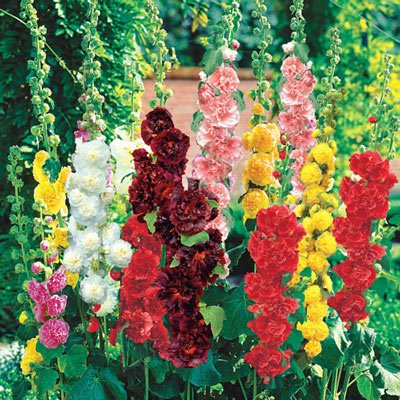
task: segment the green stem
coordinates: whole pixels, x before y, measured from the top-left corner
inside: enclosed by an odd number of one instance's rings
[[[103,317],[104,329],[104,347],[107,361],[107,365],[109,365],[110,361],[109,352],[109,347],[107,331],[107,318],[105,317]]]
[[[255,400],[257,397],[257,373],[255,369],[254,368],[253,381],[253,400]]]
[[[333,373],[333,377],[331,385],[331,400],[333,400],[335,399],[334,395],[335,393],[335,389],[337,384],[338,374],[338,369],[335,369]]]
[[[78,307],[79,314],[84,328],[85,335],[87,342],[89,345],[89,347],[93,347],[93,342],[92,338],[90,334],[87,330],[87,325],[86,321],[84,317],[81,301],[81,300],[77,291],[75,289],[75,293]]]
[[[322,383],[320,400],[326,400],[327,388],[329,382],[328,375],[328,371],[325,369],[323,369]]]
[[[352,375],[351,368],[347,368],[345,374],[345,376],[341,393],[339,399],[340,400],[345,400],[346,398],[347,391],[348,389],[351,376]]]
[[[186,384],[186,400],[191,400],[191,386],[189,380]]]
[[[144,360],[145,378],[145,400],[149,400],[149,365],[148,367],[149,361],[149,357],[148,346],[147,341],[145,344],[146,356]]]
[[[248,400],[248,396],[247,395],[246,390],[241,380],[242,379],[238,379],[239,384],[244,398],[244,400]]]

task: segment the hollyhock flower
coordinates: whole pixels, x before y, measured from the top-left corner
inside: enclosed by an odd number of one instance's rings
[[[294,213],[290,212],[288,208],[275,205],[266,209],[260,210],[257,217],[257,227],[261,232],[269,237],[276,235],[292,236],[293,231],[297,228],[297,222],[296,217]]]
[[[98,304],[104,302],[106,298],[107,294],[107,284],[103,278],[97,275],[86,276],[82,281],[81,280],[79,293],[83,300],[84,301],[89,304]]]
[[[134,343],[143,343],[150,338],[153,325],[152,319],[150,314],[146,312],[142,312],[141,310],[136,310],[132,312],[131,311],[127,311],[123,313],[123,318],[127,319],[127,313],[133,313],[128,318],[130,321],[134,321],[134,324],[129,325],[129,327],[125,329],[128,336]]]
[[[157,107],[151,111],[146,115],[146,119],[142,122],[141,129],[141,134],[142,138],[147,145],[149,145],[154,137],[163,131],[174,127],[171,114],[166,108],[161,107]]]
[[[127,242],[123,240],[119,239],[115,241],[110,245],[109,253],[107,255],[107,259],[110,264],[117,267],[123,268],[128,265],[131,258],[132,252],[131,245]]]
[[[50,316],[56,316],[63,313],[65,309],[67,302],[67,295],[60,295],[62,296],[56,295],[52,295],[48,300],[46,306],[47,304],[47,314]]]
[[[348,290],[340,290],[328,299],[328,304],[337,311],[342,321],[347,322],[357,322],[368,317],[369,313],[365,311],[366,305],[366,301],[362,294],[353,292]]]
[[[345,285],[357,291],[362,292],[371,287],[374,282],[376,278],[376,272],[374,268],[371,264],[361,264],[357,261],[346,260],[339,264],[334,267],[335,272],[341,277]]]
[[[288,106],[298,105],[302,104],[303,100],[309,96],[312,92],[314,88],[315,81],[311,71],[307,71],[302,74],[301,79],[290,80],[286,81],[281,90],[281,98],[283,103]]]
[[[40,273],[40,272],[44,266],[41,262],[35,262],[31,264],[31,269],[34,274],[36,274]]]
[[[228,190],[226,186],[222,183],[214,182],[210,182],[206,187],[208,191],[214,193],[216,196],[218,200],[218,205],[220,209],[226,208],[228,206],[230,199],[230,195]]]
[[[266,384],[271,379],[281,374],[289,368],[290,364],[290,357],[292,353],[289,349],[282,352],[273,348],[270,348],[262,344],[260,344],[252,348],[250,352],[245,354],[244,360],[255,368],[260,377],[265,378],[264,381]]]
[[[295,79],[306,72],[307,70],[306,65],[302,63],[300,59],[295,56],[291,56],[286,58],[283,62],[281,67],[281,71],[284,77],[288,79]]]
[[[211,209],[206,196],[198,190],[191,190],[189,191],[179,191],[172,195],[170,205],[170,216],[171,220],[178,232],[190,235],[198,233],[205,229],[206,225],[211,220]]]
[[[365,222],[361,224],[355,224],[347,218],[343,217],[337,217],[334,221],[334,227],[333,234],[336,238],[337,242],[346,248],[354,248],[367,246],[369,242],[370,234],[371,222]]]
[[[213,219],[206,225],[205,229],[208,230],[212,229],[216,230],[220,232],[222,237],[222,241],[224,241],[227,239],[230,230],[226,219],[223,214],[219,212],[216,218]]]
[[[214,140],[203,147],[205,150],[210,153],[218,160],[228,163],[232,163],[242,158],[243,150],[242,142],[240,138],[228,135],[224,137],[218,138],[214,138]]]
[[[283,48],[284,53],[289,54],[289,53],[293,53],[296,42],[292,41],[291,41],[287,43],[282,45],[282,50]]]
[[[197,156],[193,161],[193,176],[203,182],[207,184],[215,182],[220,182],[231,172],[232,168],[230,165],[223,162],[218,161],[209,156],[204,157],[202,156]]]
[[[231,93],[238,89],[239,83],[239,79],[235,70],[235,69],[229,66],[221,66],[216,68],[216,69],[208,78],[207,82],[212,88],[216,88],[223,93]]]
[[[223,49],[222,52],[224,60],[226,60],[232,62],[236,60],[238,53],[236,50],[232,49],[226,47],[226,48]]]
[[[65,288],[67,283],[66,270],[64,266],[62,266],[58,268],[58,270],[54,273],[53,273],[47,281],[47,287],[50,293],[53,294],[61,291]]]
[[[264,315],[260,315],[248,323],[249,328],[259,337],[261,341],[265,341],[271,346],[281,346],[288,338],[291,332],[292,328],[290,324],[286,319],[286,314],[283,318],[279,319],[274,315],[272,318]]]
[[[372,264],[374,261],[379,260],[386,254],[386,248],[380,245],[376,244],[371,244],[373,245],[368,244],[368,245],[361,247],[352,248],[348,249],[348,254],[351,260],[355,260],[360,261],[363,265],[368,264]]]
[[[46,348],[54,349],[61,345],[66,343],[69,335],[70,328],[67,322],[62,318],[58,319],[50,319],[45,322],[39,329],[39,340]]]
[[[40,304],[45,304],[48,300],[50,296],[50,294],[46,282],[39,283],[36,279],[33,279],[29,281],[28,286],[28,293],[31,298],[35,303]]]
[[[189,137],[178,129],[174,128],[169,129],[164,131],[159,134],[152,140],[151,144],[151,148],[157,157],[160,162],[168,164],[177,164],[182,161],[186,159],[186,154],[188,150],[190,142]]]
[[[209,103],[214,99],[215,95],[212,88],[207,84],[202,84],[199,89],[198,92],[198,103],[200,110],[204,113],[203,109],[210,109],[209,107]]]
[[[213,126],[223,128],[232,129],[238,124],[240,116],[239,110],[236,102],[232,96],[228,93],[224,93],[220,95],[213,98],[206,104],[200,108],[203,113]]]
[[[291,166],[294,171],[294,174],[291,181],[293,188],[291,192],[296,198],[300,199],[305,188],[300,179],[300,172],[302,167],[307,159],[307,152],[303,150],[299,149],[294,149],[290,154],[290,158],[295,159]]]
[[[221,139],[229,135],[229,131],[225,128],[221,128],[215,127],[210,123],[208,119],[204,119],[200,124],[197,132],[196,137],[197,144],[201,147],[203,147],[209,143],[216,139]]]
[[[90,323],[86,329],[88,332],[93,333],[97,332],[101,325],[99,320],[98,319],[98,318],[92,316],[90,320]]]
[[[78,130],[74,131],[74,134],[76,139],[80,139],[84,142],[86,142],[90,140],[90,136],[89,131],[86,130],[82,128],[82,121],[77,121]]]
[[[100,140],[93,140],[81,144],[77,146],[73,161],[75,169],[80,170],[89,167],[102,168],[106,168],[110,157],[110,150],[106,143]]]
[[[34,306],[33,310],[35,318],[38,322],[42,323],[46,322],[47,318],[47,307],[45,303],[38,303]]]

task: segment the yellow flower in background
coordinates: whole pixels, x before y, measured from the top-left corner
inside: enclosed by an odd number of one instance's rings
[[[245,222],[248,218],[252,219],[256,218],[257,215],[260,210],[268,207],[269,203],[269,199],[265,192],[259,189],[250,189],[244,196],[242,200],[242,205],[245,213],[244,218]]]
[[[57,185],[53,184],[49,182],[43,182],[38,184],[34,190],[34,198],[35,202],[42,201],[45,207],[43,214],[57,214],[65,205],[66,197],[64,192],[57,190]]]
[[[78,282],[79,278],[79,273],[73,273],[69,271],[66,271],[67,283],[67,285],[73,287],[71,288],[75,288]]]
[[[42,150],[37,153],[36,154],[33,163],[33,176],[35,180],[39,183],[48,181],[48,178],[43,169],[43,167],[49,156],[47,152],[43,150]]]
[[[300,176],[301,182],[306,186],[312,186],[319,185],[322,179],[322,172],[320,168],[316,163],[312,162],[308,162],[304,164],[304,165],[301,169]]]
[[[36,350],[36,346],[38,342],[38,335],[37,337],[27,340],[26,345],[25,351],[20,364],[23,375],[28,375],[33,372],[30,363],[37,364],[43,364],[44,362],[42,355]]]
[[[263,115],[264,113],[264,107],[259,103],[254,103],[253,108],[253,114],[256,115]]]
[[[321,343],[319,341],[315,340],[310,340],[304,347],[304,349],[308,357],[312,358],[316,356],[321,353],[322,349]]]
[[[274,158],[272,155],[264,153],[255,153],[246,161],[243,173],[243,182],[246,188],[248,185],[248,181],[260,186],[265,186],[269,184],[273,184],[277,182],[276,181],[272,174],[274,169]]]
[[[26,311],[22,311],[20,314],[18,319],[19,323],[23,325],[28,319],[28,315]]]
[[[252,146],[256,152],[262,152],[273,153],[273,154],[277,153],[277,145],[279,141],[280,137],[280,133],[278,127],[274,124],[268,123],[270,124],[259,124],[255,126],[252,130]]]
[[[315,243],[315,246],[318,252],[320,252],[326,257],[328,257],[334,254],[337,250],[338,246],[335,237],[329,232],[324,232],[323,234],[318,237]]]
[[[58,247],[64,247],[64,248],[68,247],[68,228],[63,228],[57,227],[53,229],[53,233],[54,239],[53,239],[55,243]]]
[[[368,29],[368,24],[366,20],[364,19],[366,18],[361,18],[359,22],[360,26],[362,32],[366,32]]]

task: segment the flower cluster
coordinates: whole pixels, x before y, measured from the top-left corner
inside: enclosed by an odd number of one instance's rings
[[[164,326],[162,320],[166,312],[164,308],[157,298],[158,289],[153,285],[159,273],[158,267],[161,259],[161,249],[162,243],[154,235],[150,234],[146,224],[138,220],[137,216],[133,215],[126,222],[122,231],[122,238],[131,244],[135,249],[129,265],[123,272],[120,294],[120,318],[111,331],[110,340],[114,346],[116,342],[116,334],[123,328],[128,337],[135,343],[143,343],[148,340],[152,341],[154,346],[165,359],[165,352],[169,345],[168,331]]]
[[[213,73],[208,76],[204,72],[200,72],[201,80],[198,96],[199,113],[202,119],[197,130],[196,141],[202,150],[202,154],[197,156],[193,161],[193,176],[201,182],[207,184],[210,191],[216,194],[219,198],[219,212],[211,227],[219,230],[225,240],[228,233],[227,223],[222,214],[222,209],[226,207],[230,199],[229,192],[233,185],[233,177],[232,172],[234,163],[241,159],[243,150],[241,138],[234,136],[234,130],[239,121],[240,113],[235,94],[238,94],[239,80],[237,73],[232,63],[236,58],[238,43],[234,42],[234,49],[226,48],[222,52],[224,60],[222,65],[217,67]]]
[[[344,283],[344,287],[328,300],[329,305],[335,308],[344,322],[357,322],[367,317],[366,306],[366,301],[363,294],[373,283],[376,277],[374,262],[382,258],[385,254],[385,248],[377,244],[370,244],[371,232],[371,227],[374,220],[384,219],[387,213],[389,201],[388,196],[391,189],[397,181],[396,176],[391,173],[388,160],[383,160],[379,152],[367,151],[360,154],[354,154],[350,159],[350,168],[353,173],[353,178],[345,177],[340,185],[340,195],[346,207],[346,217],[336,217],[334,224],[334,235],[337,241],[346,250],[348,258],[333,269],[341,277]]]
[[[68,271],[75,274],[79,273],[84,276],[80,284],[80,295],[85,302],[92,305],[98,304],[104,305],[111,313],[117,302],[115,287],[106,276],[109,266],[120,268],[126,267],[129,263],[132,253],[130,244],[120,239],[120,229],[117,223],[106,223],[107,211],[114,192],[112,184],[112,167],[109,163],[110,150],[101,136],[97,139],[87,141],[77,138],[76,142],[77,148],[72,160],[75,172],[70,174],[67,184],[71,216],[69,224],[69,230],[70,236],[69,247],[65,250],[63,262]]]
[[[277,148],[280,138],[279,128],[275,124],[269,123],[259,123],[249,131],[244,133],[243,137],[244,149],[254,152],[246,161],[242,176],[243,183],[247,191],[242,200],[242,204],[244,211],[244,219],[252,219],[256,218],[258,211],[268,207],[270,200],[264,190],[266,186],[270,185],[277,186],[277,181],[275,171],[275,162],[279,155]]]
[[[299,264],[290,285],[295,285],[301,280],[300,275],[303,270],[308,267],[312,270],[311,285],[306,291],[312,288],[320,294],[304,302],[307,314],[307,321],[303,324],[298,324],[297,328],[302,332],[304,337],[308,342],[305,346],[305,351],[309,357],[314,357],[322,351],[320,342],[326,338],[328,333],[328,328],[323,320],[328,311],[326,297],[331,290],[331,282],[327,273],[329,266],[328,258],[337,251],[337,242],[332,234],[333,224],[333,218],[332,213],[338,208],[338,201],[334,194],[329,193],[333,183],[333,175],[335,168],[335,155],[336,149],[335,144],[332,140],[330,143],[321,143],[313,147],[300,171],[301,184],[305,187],[302,197],[302,202],[295,210],[298,217],[302,218],[302,222],[306,235],[299,244]],[[320,282],[319,286],[313,282]],[[314,336],[311,332],[317,332]]]
[[[316,80],[311,71],[311,62],[304,64],[294,53],[296,46],[300,45],[293,41],[283,45],[284,51],[287,55],[282,64],[281,69],[284,81],[282,86],[280,95],[283,108],[279,115],[279,126],[280,130],[292,148],[290,158],[296,160],[292,165],[294,172],[292,180],[292,194],[299,199],[304,188],[300,179],[300,170],[307,156],[307,151],[316,144],[312,136],[316,124],[315,119],[315,107],[310,97],[313,91]]]
[[[247,325],[260,339],[259,343],[244,357],[245,361],[251,364],[257,371],[260,376],[268,380],[280,374],[289,368],[291,351],[286,349],[282,353],[279,349],[288,338],[292,328],[287,318],[299,307],[297,301],[285,296],[286,287],[282,286],[283,276],[295,272],[298,261],[298,255],[297,246],[304,234],[303,228],[297,224],[296,215],[286,206],[279,206],[275,205],[267,209],[260,210],[257,217],[257,230],[250,235],[249,246],[250,254],[256,264],[257,272],[246,274],[245,279],[246,284],[245,291],[249,298],[256,303],[248,308],[258,316]]]
[[[28,375],[33,372],[32,365],[37,364],[44,364],[44,360],[42,355],[35,349],[39,339],[39,335],[35,337],[27,340],[26,345],[23,356],[22,356],[20,365],[23,375]]]
[[[147,218],[143,214],[153,214],[156,218],[154,225],[156,236],[165,247],[166,259],[156,280],[157,294],[165,306],[169,316],[171,343],[162,355],[179,368],[196,366],[206,361],[210,344],[211,330],[204,320],[199,309],[199,301],[207,284],[215,280],[216,276],[213,272],[217,265],[226,263],[223,250],[219,247],[222,239],[219,231],[209,228],[209,224],[214,222],[218,214],[217,197],[207,186],[200,186],[197,180],[189,179],[188,188],[184,189],[182,179],[187,161],[186,155],[189,145],[189,137],[174,126],[171,115],[165,108],[159,107],[148,113],[142,124],[141,132],[143,140],[151,147],[153,154],[149,154],[145,149],[135,150],[133,154],[137,174],[129,188],[130,202],[140,222]],[[133,256],[133,264],[138,263],[132,270],[132,277],[137,275],[139,280],[146,276],[146,285],[151,285],[160,259],[159,255],[147,255],[147,265],[141,265],[146,256],[140,246]],[[202,233],[205,241],[198,241],[187,246],[183,244],[184,239]],[[151,326],[149,318],[146,327]],[[154,276],[148,273],[153,270]]]
[[[43,323],[39,330],[39,340],[45,347],[53,349],[66,342],[68,338],[70,328],[68,323],[62,318],[55,318],[64,313],[67,302],[67,295],[58,295],[67,285],[67,279],[65,271],[65,267],[62,266],[45,281],[40,283],[34,278],[28,282],[28,294],[35,304],[33,311],[34,311],[35,318],[38,322]]]

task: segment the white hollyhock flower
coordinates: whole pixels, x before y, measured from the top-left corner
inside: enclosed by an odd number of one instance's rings
[[[68,192],[68,198],[69,202],[72,207],[77,207],[86,202],[88,196],[77,188],[73,189]]]
[[[111,265],[122,268],[127,267],[130,261],[132,253],[131,245],[127,242],[121,239],[118,239],[110,245],[108,256],[108,261]]]
[[[117,166],[116,172],[114,176],[114,185],[117,193],[123,195],[129,194],[128,193],[128,189],[132,182],[132,177],[131,175],[134,170],[133,168],[131,169],[120,168]]]
[[[111,155],[115,158],[117,165],[128,167],[132,165],[133,167],[133,160],[132,153],[136,147],[135,143],[127,140],[123,140],[116,138],[110,143]]]
[[[95,313],[97,317],[102,317],[112,313],[117,305],[118,301],[117,292],[118,294],[117,288],[114,286],[109,285],[107,289],[107,293],[105,301],[102,303],[100,309]]]
[[[118,224],[114,222],[107,224],[103,227],[101,235],[102,235],[102,240],[103,244],[108,245],[112,244],[114,242],[120,238],[121,230]]]
[[[84,265],[85,259],[86,258],[82,252],[81,253],[81,249],[75,246],[71,246],[66,249],[64,253],[63,260],[63,264],[67,270],[71,272],[72,273],[79,273]]]
[[[79,173],[81,169],[89,167],[104,168],[107,164],[110,157],[110,150],[106,143],[98,140],[94,140],[83,143],[77,146],[76,152],[73,160],[73,164]]]
[[[97,275],[86,276],[82,281],[81,280],[79,293],[84,302],[91,304],[99,304],[103,303],[106,299],[107,295],[107,289],[108,285],[104,279]]]
[[[77,232],[75,240],[77,245],[81,248],[83,253],[90,256],[99,251],[101,247],[101,238],[98,229],[94,226],[90,226],[83,230]]]
[[[78,224],[86,226],[91,225],[96,223],[100,223],[104,220],[106,216],[106,212],[103,205],[97,196],[87,196],[86,200],[81,204],[77,207],[71,207],[71,213],[75,219]]]
[[[101,193],[105,192],[107,186],[106,175],[106,171],[98,168],[90,167],[85,167],[81,169],[78,174],[77,172],[75,177],[76,185],[80,190],[90,194],[100,195]]]

